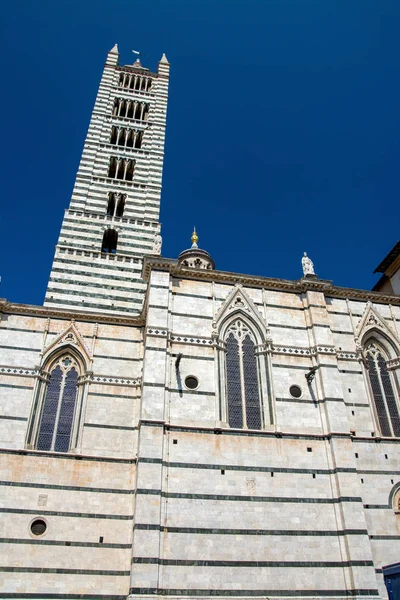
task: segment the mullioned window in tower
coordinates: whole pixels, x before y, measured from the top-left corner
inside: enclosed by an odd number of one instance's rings
[[[113,117],[121,117],[133,119],[143,121],[147,121],[149,113],[150,105],[149,103],[132,100],[121,98],[116,98],[114,102],[113,113]]]
[[[108,201],[106,215],[112,217],[122,217],[124,213],[125,204],[126,200],[126,195],[118,193],[110,192],[108,196]]]
[[[108,172],[108,177],[110,178],[129,181],[132,181],[134,172],[135,165],[135,161],[116,157],[111,157],[110,160]]]
[[[110,141],[111,144],[129,148],[141,148],[142,144],[143,135],[143,131],[127,128],[121,127],[117,127],[113,126],[111,130]]]
[[[146,92],[150,91],[152,84],[152,79],[148,77],[143,76],[129,73],[120,73],[118,86],[133,90]]]

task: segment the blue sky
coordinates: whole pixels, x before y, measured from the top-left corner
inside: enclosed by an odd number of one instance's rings
[[[301,276],[301,255],[306,250],[313,260],[319,276],[340,285],[370,289],[378,277],[371,272],[399,238],[399,212],[400,81],[398,76],[400,4],[397,0],[172,0],[166,1],[104,0],[16,0],[2,4],[1,34],[2,116],[1,166],[3,259],[0,265],[2,280],[0,295],[14,302],[42,304],[64,210],[68,205],[106,53],[117,41],[122,65],[133,62],[132,48],[144,52],[143,64],[153,70],[164,51],[172,64],[161,214],[164,256],[175,258],[189,244],[192,227],[196,224],[202,246],[212,254],[218,269],[294,280]]]

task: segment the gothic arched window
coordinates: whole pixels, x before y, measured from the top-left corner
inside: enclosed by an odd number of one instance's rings
[[[259,377],[257,358],[255,351],[256,347],[254,335],[245,322],[238,318],[230,326],[225,333],[226,353],[226,389],[228,422],[231,427],[237,428],[260,429],[262,425]]]
[[[71,436],[76,404],[78,388],[78,365],[71,354],[61,356],[57,362],[53,364],[44,394],[43,399],[37,433],[36,449],[46,451],[67,452],[70,447]]]
[[[379,346],[372,342],[367,346],[365,353],[369,378],[377,416],[382,436],[391,436],[400,437],[400,418],[398,405],[391,376],[388,370],[385,356]]]

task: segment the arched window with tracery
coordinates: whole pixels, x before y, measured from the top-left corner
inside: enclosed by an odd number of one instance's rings
[[[400,419],[398,401],[396,397],[395,386],[387,366],[387,359],[383,351],[379,345],[373,341],[368,344],[365,350],[365,356],[368,370],[368,374],[377,417],[382,436],[393,437],[391,436],[400,437]]]
[[[43,399],[37,431],[36,447],[38,450],[64,452],[69,451],[78,391],[78,379],[79,367],[72,354],[64,354],[52,365]]]
[[[227,416],[230,427],[249,429],[261,429],[262,423],[260,384],[258,361],[256,354],[256,340],[254,334],[245,322],[239,318],[230,325],[225,334],[226,356],[226,382]]]

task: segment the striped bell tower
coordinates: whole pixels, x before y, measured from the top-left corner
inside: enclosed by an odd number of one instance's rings
[[[155,73],[143,67],[139,59],[131,65],[120,66],[118,48],[116,44],[108,54],[89,126],[69,208],[66,210],[54,258],[44,304],[49,307],[74,309],[109,314],[138,314],[142,307],[146,285],[141,278],[142,259],[146,254],[161,254],[161,242],[159,218],[169,76],[170,66],[164,54]]]

